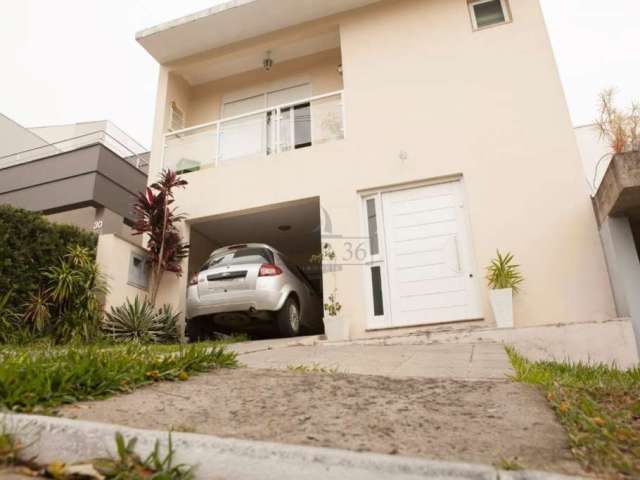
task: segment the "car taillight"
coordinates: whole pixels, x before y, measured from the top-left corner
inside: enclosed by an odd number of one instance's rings
[[[281,274],[284,272],[278,266],[271,264],[263,264],[260,269],[259,274],[260,277],[269,276],[276,276]]]
[[[193,274],[189,281],[189,286],[193,286],[198,284],[198,274]]]

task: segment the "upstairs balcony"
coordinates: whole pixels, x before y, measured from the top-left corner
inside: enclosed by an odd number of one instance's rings
[[[164,134],[163,168],[175,170],[183,174],[244,159],[263,157],[267,157],[344,139],[345,129],[342,90],[328,93],[251,111]],[[235,111],[247,110],[263,99],[255,97],[236,102],[224,110]]]

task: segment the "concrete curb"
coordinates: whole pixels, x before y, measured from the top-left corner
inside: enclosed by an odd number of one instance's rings
[[[385,479],[406,480],[428,479],[493,480],[566,480],[578,478],[546,473],[525,471],[513,472],[499,471],[490,466],[443,462],[368,453],[221,438],[212,436],[174,432],[172,438],[176,453],[175,462],[196,466],[196,479],[235,480],[298,480],[302,478],[310,480],[381,480]],[[115,425],[40,416],[16,414],[0,414],[0,422],[9,432],[15,432],[28,447],[23,454],[28,457],[36,457],[38,462],[47,463],[58,460],[70,463],[114,454],[114,438],[116,431],[128,438],[138,437],[138,452],[144,456],[151,451],[156,441],[166,447],[168,432],[135,429]]]

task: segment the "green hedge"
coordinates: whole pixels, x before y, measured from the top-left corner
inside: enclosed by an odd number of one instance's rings
[[[0,205],[0,293],[12,290],[12,295],[9,301],[9,306],[21,312],[31,293],[37,291],[42,284],[42,271],[48,267],[60,263],[60,258],[66,254],[68,247],[76,244],[90,248],[94,255],[97,243],[97,235],[73,226],[50,223],[43,215],[6,205]]]

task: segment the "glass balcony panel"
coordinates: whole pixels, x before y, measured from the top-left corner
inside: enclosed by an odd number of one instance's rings
[[[198,170],[215,165],[217,157],[218,145],[217,125],[211,125],[182,132],[172,133],[168,134],[165,141],[164,164],[164,168],[174,170],[180,173],[185,173]]]
[[[220,159],[224,161],[247,157],[259,154],[265,154],[267,151],[267,112],[263,112],[231,120],[221,121],[221,140]]]
[[[332,141],[344,139],[344,124],[342,102],[342,96],[337,94],[316,100],[311,103],[312,127],[312,139],[314,144],[327,143]]]
[[[220,163],[248,157],[273,155],[342,139],[344,138],[344,129],[342,93],[337,93],[312,98],[276,108],[270,108],[251,114],[221,120],[211,124],[166,134],[164,168],[173,169],[184,173]]]

